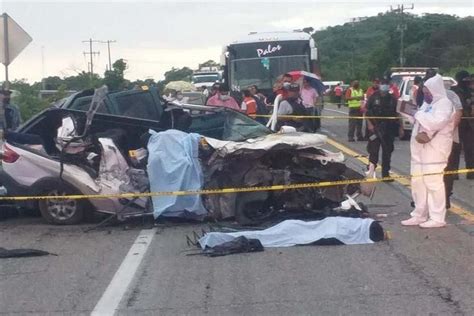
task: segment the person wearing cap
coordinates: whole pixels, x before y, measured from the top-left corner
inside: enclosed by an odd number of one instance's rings
[[[5,131],[11,131],[15,130],[20,126],[21,122],[21,115],[19,109],[16,105],[10,103],[11,93],[13,93],[9,90],[0,90],[0,102],[2,102],[4,110],[5,124]]]
[[[361,101],[363,100],[364,96],[363,90],[360,87],[359,81],[355,80],[352,84],[351,88],[347,89],[345,97],[349,108],[349,117],[362,117],[361,108]],[[359,141],[363,140],[362,129],[363,121],[360,119],[353,119],[349,118],[348,142],[354,142],[354,133],[356,133],[358,142]]]
[[[241,110],[236,100],[230,95],[230,91],[227,85],[223,84],[219,86],[218,91],[215,95],[209,98],[206,105],[211,106],[216,106],[225,107],[239,111],[241,111]]]
[[[455,78],[458,84],[451,89],[457,94],[461,101],[463,109],[462,119],[459,126],[459,133],[460,139],[464,152],[465,165],[467,169],[473,169],[474,167],[474,101],[472,97],[472,90],[470,86],[470,76],[468,72],[464,70],[457,72]],[[466,175],[466,179],[474,179],[474,171]]]
[[[411,188],[415,207],[411,214],[411,218],[402,221],[401,224],[405,226],[418,226],[422,228],[436,228],[445,226],[446,206],[446,193],[442,174],[447,164],[453,141],[455,111],[451,102],[447,97],[442,77],[438,74],[426,81],[423,88],[424,96],[424,103],[414,116],[414,125],[410,143],[411,159]]]
[[[286,98],[279,103],[277,115],[306,116],[306,110],[304,106],[300,97],[300,87],[297,83],[293,83],[284,87],[286,91]],[[296,118],[282,118],[278,120],[278,125],[280,129],[283,125],[295,127],[298,130],[305,130],[305,125],[303,121]]]
[[[375,170],[379,159],[379,152],[382,147],[382,177],[389,177],[391,158],[394,148],[394,140],[397,135],[403,137],[403,129],[398,120],[388,119],[381,119],[377,118],[373,119],[370,117],[394,117],[398,116],[396,110],[397,104],[397,100],[393,95],[389,93],[390,89],[389,82],[385,79],[370,96],[367,102],[367,109],[366,118],[367,116],[368,139],[367,150],[369,154],[369,162],[374,165]]]

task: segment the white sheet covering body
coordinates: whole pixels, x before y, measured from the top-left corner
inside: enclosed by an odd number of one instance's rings
[[[149,154],[147,169],[150,183],[151,192],[188,191],[202,189],[203,181],[203,175],[198,155],[198,146],[201,135],[189,133],[171,129],[163,132],[148,131],[151,135],[147,146]],[[160,216],[181,217],[201,217],[207,214],[207,210],[204,207],[200,196],[196,195],[170,196],[154,196],[152,199],[155,219]]]
[[[415,115],[415,123],[410,144],[411,154],[411,174],[414,175],[443,172],[447,164],[448,158],[450,154],[453,141],[454,121],[454,111],[452,103],[447,97],[442,78],[439,74],[426,81],[425,85],[429,90],[433,96],[433,101],[429,104],[425,102]],[[427,220],[429,215],[430,219],[440,223],[445,223],[446,205],[445,189],[443,179],[443,175],[432,175],[434,176],[413,177],[411,181],[412,194],[416,207],[411,214],[412,217],[417,217],[423,220]],[[417,133],[422,131],[426,132],[432,139],[429,143],[423,144],[418,143],[415,139]]]
[[[360,244],[369,244],[374,243],[370,238],[370,226],[375,220],[369,219],[338,217],[329,217],[319,221],[313,221],[307,222],[299,220],[286,220],[276,225],[264,230],[254,231],[245,231],[228,233],[214,232],[206,234],[198,241],[202,248],[211,247],[230,241],[238,237],[243,236],[249,239],[258,239],[264,247],[286,247],[309,244],[325,238],[335,238],[347,245]]]

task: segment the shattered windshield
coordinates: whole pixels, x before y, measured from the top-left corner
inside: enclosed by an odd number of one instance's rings
[[[256,138],[273,133],[270,129],[247,116],[238,112],[222,108],[216,108],[213,112],[205,111],[193,111],[192,122],[189,132],[197,133],[201,135],[221,140],[244,141],[251,138]]]
[[[257,122],[251,118],[247,116],[237,112],[231,111],[225,111],[226,118],[224,128],[223,139],[227,140],[238,141],[243,141],[247,139],[260,137],[272,133],[267,127]]]

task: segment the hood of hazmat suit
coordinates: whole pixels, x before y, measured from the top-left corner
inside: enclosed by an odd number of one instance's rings
[[[429,169],[433,172],[441,172],[445,167],[452,147],[454,126],[454,115],[455,111],[452,103],[447,97],[443,82],[443,78],[438,74],[425,82],[425,87],[429,90],[433,97],[433,101],[429,104],[425,102],[423,104],[415,115],[415,127],[414,125],[411,141],[411,153],[412,165],[415,163],[423,165],[432,165]],[[422,144],[418,143],[415,139],[416,134],[420,132],[426,132],[431,139],[430,143]],[[435,171],[432,170],[433,165],[437,165]]]

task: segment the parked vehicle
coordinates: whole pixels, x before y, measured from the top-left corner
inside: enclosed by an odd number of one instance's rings
[[[410,94],[414,84],[414,79],[416,75],[424,78],[425,72],[411,72],[411,73],[398,76],[396,82],[398,83],[398,87],[400,92],[400,96],[399,101],[412,101]],[[403,128],[405,132],[405,138],[408,139],[413,128],[413,124],[407,119],[403,117]],[[446,85],[449,86],[456,85],[457,83],[455,79],[447,76],[443,76],[443,79]]]
[[[305,71],[319,74],[319,62],[317,49],[313,38],[307,33],[300,31],[294,31],[292,32],[251,32],[245,37],[235,41],[224,47],[221,59],[221,64],[225,65],[224,70],[224,80],[232,90],[239,91],[251,85],[257,85],[261,92],[266,95],[271,94],[273,86],[278,76],[291,71]]]
[[[115,214],[120,219],[132,216],[151,214],[150,198],[122,198],[108,197],[88,199],[61,199],[57,196],[76,194],[84,195],[115,194],[127,192],[145,192],[149,190],[146,165],[147,134],[150,129],[158,132],[173,129],[201,134],[202,141],[199,148],[206,180],[204,188],[285,184],[337,180],[362,176],[344,165],[342,153],[332,153],[321,148],[325,142],[325,136],[305,133],[276,134],[254,120],[239,112],[220,107],[216,108],[204,106],[164,104],[149,91],[136,91],[106,94],[97,90],[94,95],[89,91],[83,91],[65,100],[60,107],[53,107],[45,110],[31,119],[16,132],[7,135],[4,147],[2,179],[9,196],[51,196],[46,199],[19,202],[22,207],[39,208],[43,217],[49,222],[56,224],[77,224],[91,211]],[[243,193],[236,195],[203,196],[209,210],[219,209],[223,204],[240,222],[254,222],[276,212],[300,210],[323,212],[339,207],[344,195],[354,193],[358,187],[352,185],[287,191],[252,193]],[[210,211],[208,215],[219,219],[224,217]]]

